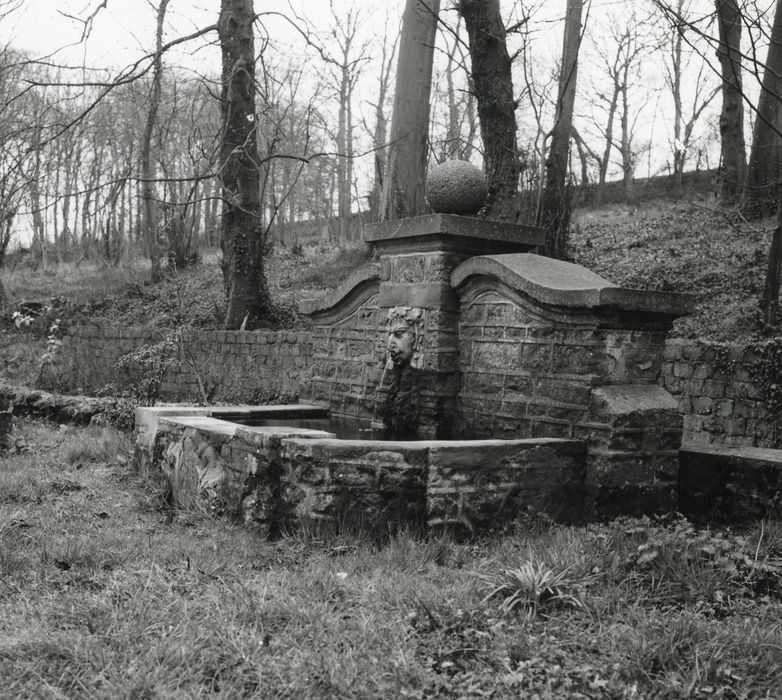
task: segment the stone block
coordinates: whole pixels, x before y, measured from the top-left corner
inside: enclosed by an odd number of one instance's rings
[[[464,385],[467,392],[472,395],[479,396],[502,396],[505,382],[505,376],[501,374],[479,373],[473,372],[465,375],[464,379],[465,383]]]
[[[636,485],[654,481],[656,477],[656,461],[648,455],[640,451],[633,451],[611,450],[599,451],[594,449],[589,451],[587,480],[592,483],[598,483],[605,488],[614,488],[629,485]]]
[[[677,402],[670,394],[660,387],[653,385],[612,385],[593,389],[590,411],[593,420],[610,424],[617,422],[627,423],[634,422],[640,427],[646,427],[650,420],[666,422],[678,420]]]
[[[532,373],[542,373],[551,371],[552,363],[552,345],[548,343],[523,343],[521,346],[521,366],[524,371]]]
[[[519,345],[515,343],[498,341],[492,342],[475,340],[472,344],[472,365],[475,370],[498,369],[506,371],[511,371],[519,366]],[[525,353],[529,346],[524,346]]]
[[[672,361],[682,359],[683,355],[683,346],[681,342],[676,340],[670,340],[665,343],[664,350],[664,359],[667,361]]]
[[[513,375],[509,375],[504,378],[503,397],[505,401],[522,402],[528,402],[535,396],[540,395],[540,387],[535,379],[527,376]]]
[[[466,533],[472,533],[499,526],[530,509],[538,509],[564,520],[580,519],[582,515],[584,460],[584,445],[578,441],[533,440],[503,442],[493,441],[435,443],[430,447],[427,492],[427,517],[430,527],[451,527]]]
[[[695,362],[699,360],[703,353],[703,346],[696,341],[681,345],[682,357],[687,360]]]
[[[699,415],[708,415],[713,412],[714,400],[707,396],[698,396],[693,398],[692,403],[692,410]]]
[[[554,346],[552,350],[552,372],[560,374],[585,375],[596,374],[602,376],[608,376],[616,366],[616,360],[605,352],[602,348],[587,346]]]
[[[782,451],[747,447],[733,448],[691,444],[682,447],[680,454],[680,485],[679,502],[680,510],[687,516],[699,521],[727,521],[732,523],[782,515]]]
[[[282,441],[281,506],[284,521],[299,522],[308,518],[328,519],[336,523],[343,517],[359,518],[378,527],[399,527],[404,521],[413,522],[422,520],[425,506],[427,443],[377,442],[312,439],[292,439]]]
[[[725,396],[725,384],[723,381],[715,380],[705,380],[703,383],[703,394],[712,398],[721,398]]]
[[[691,363],[682,361],[675,361],[673,369],[673,376],[687,379],[691,378],[693,373],[693,366]]]

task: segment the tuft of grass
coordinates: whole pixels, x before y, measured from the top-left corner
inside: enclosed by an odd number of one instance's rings
[[[519,609],[530,617],[557,607],[583,608],[582,595],[584,587],[589,583],[589,579],[575,577],[571,567],[552,569],[541,561],[528,560],[513,568],[507,568],[496,574],[483,577],[491,587],[483,602],[497,598],[501,598],[501,607],[506,612],[513,612]]]
[[[85,430],[71,432],[61,446],[60,450],[63,461],[68,465],[82,465],[103,462],[109,463],[116,460],[127,461],[132,450],[131,439],[129,434],[110,427],[98,426],[90,426]]]

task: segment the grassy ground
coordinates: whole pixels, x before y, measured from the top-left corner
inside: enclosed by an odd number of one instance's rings
[[[0,696],[12,698],[273,698],[481,698],[776,698],[782,685],[782,524],[766,522],[741,535],[695,530],[681,520],[664,525],[639,519],[583,528],[564,528],[532,517],[513,533],[471,543],[421,539],[408,532],[383,539],[353,532],[324,541],[293,535],[272,543],[241,527],[191,513],[168,514],[158,491],[131,471],[128,438],[104,428],[81,429],[26,422],[19,426],[16,452],[0,461]]]

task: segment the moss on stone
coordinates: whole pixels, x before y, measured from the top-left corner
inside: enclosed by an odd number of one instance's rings
[[[457,214],[465,215],[477,213],[485,203],[488,191],[485,176],[480,169],[468,162],[459,160],[451,160],[438,165],[431,169],[428,175],[426,189],[427,199],[432,210],[438,213]]]

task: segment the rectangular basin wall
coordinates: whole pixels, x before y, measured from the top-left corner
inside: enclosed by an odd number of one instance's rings
[[[335,528],[354,525],[387,531],[403,526],[454,530],[468,534],[492,529],[530,510],[542,510],[562,519],[575,520],[583,516],[584,444],[578,441],[544,439],[540,440],[432,441],[407,442],[335,440],[315,431],[297,434],[283,430],[239,428],[231,435],[205,426],[193,428],[170,419],[162,421],[155,439],[155,461],[168,484],[175,508],[204,508],[255,524],[268,534],[307,523]]]

